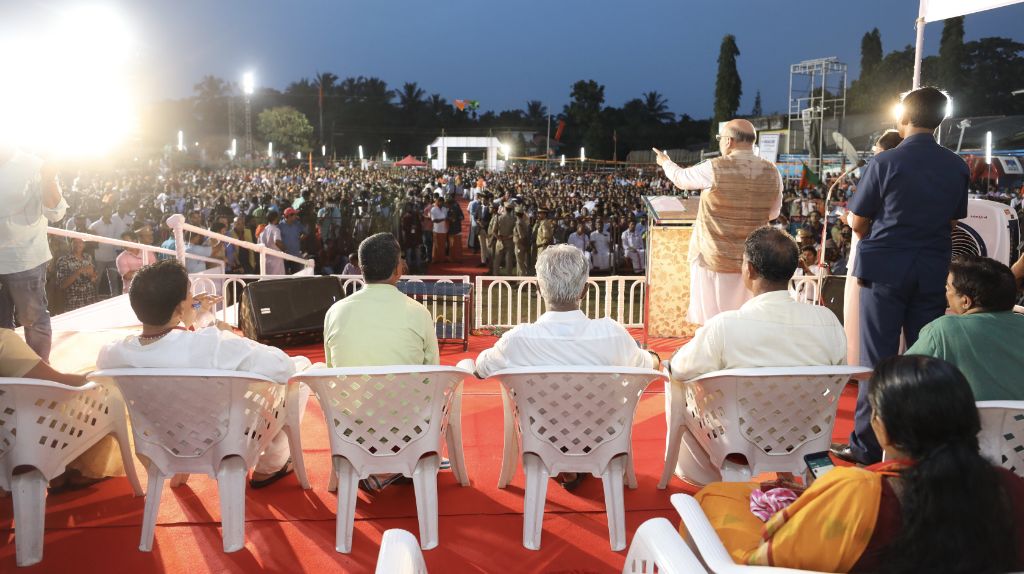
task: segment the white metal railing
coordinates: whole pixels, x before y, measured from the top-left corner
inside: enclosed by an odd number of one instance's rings
[[[474,327],[478,329],[488,327],[511,327],[524,323],[534,322],[544,311],[544,303],[539,292],[536,277],[502,276],[476,276],[474,292]],[[581,310],[590,318],[610,317],[628,327],[643,327],[645,286],[645,276],[610,276],[606,277],[590,277],[587,282],[588,287],[586,296],[581,300]]]
[[[176,251],[156,246],[110,238],[104,236],[52,227],[48,227],[46,232],[50,235],[98,243],[111,245],[116,247],[138,249],[143,253],[145,262],[145,254],[162,254],[177,257],[184,263],[185,259],[197,260],[216,265],[220,268],[222,273],[225,269],[224,261],[214,258],[187,253],[183,253],[181,258]]]
[[[191,274],[193,293],[209,293],[224,296],[224,303],[219,309],[221,321],[238,326],[238,305],[242,292],[247,284],[259,280],[275,280],[292,278],[296,275],[215,274],[214,273]],[[424,303],[435,319],[442,317],[454,323],[464,322],[467,309],[452,297],[435,297],[430,301]],[[427,282],[472,284],[469,275],[403,275],[400,280],[412,282]],[[347,297],[361,290],[366,283],[361,275],[332,275],[341,282],[343,296]]]
[[[305,268],[312,270],[315,262],[311,259],[303,259],[263,245],[249,242],[218,233],[196,226],[187,223],[183,214],[173,214],[165,221],[174,234],[176,248],[179,261],[184,261],[185,250],[184,232],[188,231],[259,253],[261,274],[265,274],[267,257],[268,255],[285,260],[303,264]]]

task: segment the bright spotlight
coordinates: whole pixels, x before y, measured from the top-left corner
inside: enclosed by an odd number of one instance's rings
[[[254,93],[255,83],[254,76],[253,72],[244,72],[242,80],[242,88],[245,95],[251,95]]]
[[[387,162],[387,157],[386,152],[382,152],[382,162],[385,163]]]
[[[992,131],[987,131],[985,137],[985,163],[991,166],[992,160]]]
[[[268,148],[267,153],[268,157],[272,158],[273,156],[273,144],[272,142],[268,142]]]
[[[903,116],[904,111],[904,107],[902,103],[898,103],[893,106],[892,111],[892,115],[895,122],[899,123]]]
[[[8,56],[0,59],[0,74],[4,87],[0,92],[0,138],[19,147],[57,157],[101,156],[118,145],[137,128],[136,92],[132,66],[136,52],[133,34],[127,21],[112,8],[103,6],[81,6],[47,13],[45,19],[31,20],[0,30],[0,52]]]
[[[585,148],[581,147],[580,150],[580,159],[581,163],[586,161]]]
[[[466,163],[467,165],[468,159],[467,153],[463,153],[463,162],[464,166]]]
[[[184,134],[182,130],[179,130],[177,136],[177,147],[178,151],[185,151]]]
[[[326,157],[326,145],[323,145],[321,146],[322,156]]]
[[[560,160],[560,167],[565,167],[566,163],[566,159],[564,154],[562,154]]]
[[[359,159],[362,161],[364,159],[364,155],[363,148],[360,144],[358,147],[358,151]]]

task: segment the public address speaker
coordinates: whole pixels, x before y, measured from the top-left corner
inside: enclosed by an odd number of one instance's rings
[[[248,284],[243,293],[240,309],[240,326],[245,336],[261,343],[277,346],[286,346],[322,342],[324,320],[326,313],[333,303],[344,297],[340,282],[334,277],[322,277],[299,277],[259,281]]]

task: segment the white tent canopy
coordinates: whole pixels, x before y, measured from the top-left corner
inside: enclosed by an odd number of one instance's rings
[[[487,152],[486,159],[486,170],[498,170],[498,150],[502,144],[496,137],[455,137],[443,136],[437,138],[430,144],[429,148],[437,148],[438,152],[436,157],[430,161],[433,169],[442,170],[448,166],[448,148],[486,148]]]

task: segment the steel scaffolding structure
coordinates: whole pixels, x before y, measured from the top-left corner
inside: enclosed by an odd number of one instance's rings
[[[831,131],[841,131],[846,109],[847,65],[838,61],[836,56],[804,61],[791,65],[790,70],[787,153],[804,153],[809,155],[808,167],[820,174],[822,154],[834,147]]]

